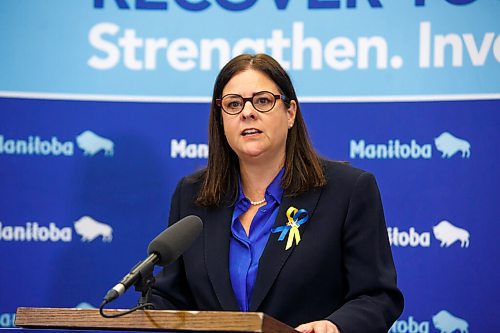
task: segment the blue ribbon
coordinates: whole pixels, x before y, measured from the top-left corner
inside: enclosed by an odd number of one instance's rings
[[[278,241],[283,241],[293,225],[299,227],[303,224],[308,221],[309,217],[307,210],[303,209],[298,210],[294,207],[290,207],[287,211],[287,215],[288,221],[287,225],[276,227],[271,230],[272,233],[276,233],[281,232],[280,237],[279,235]],[[295,212],[293,215],[291,214],[294,210]]]

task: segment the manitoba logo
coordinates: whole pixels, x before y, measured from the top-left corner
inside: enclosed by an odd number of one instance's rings
[[[468,322],[460,318],[453,315],[446,310],[442,310],[432,317],[432,321],[436,329],[440,330],[441,333],[448,332],[453,332],[457,331],[463,333],[468,333]]]
[[[349,154],[351,159],[432,159],[432,144],[419,142],[415,139],[404,140],[396,139],[390,139],[385,143],[372,143],[362,140],[350,140]],[[444,132],[434,139],[434,144],[437,150],[442,153],[442,158],[452,158],[457,152],[461,152],[461,158],[469,158],[471,146],[470,143],[463,139],[460,139],[448,132]]]
[[[419,232],[413,227],[410,227],[408,231],[400,229],[397,227],[388,227],[387,229],[389,241],[391,246],[400,247],[431,247],[431,232],[427,231]],[[444,220],[432,227],[432,232],[434,236],[440,243],[440,247],[449,247],[458,241],[461,247],[468,247],[470,235],[468,231],[464,229],[455,226],[448,221]]]
[[[441,133],[441,135],[434,139],[435,145],[438,151],[442,152],[442,158],[450,158],[460,151],[462,158],[470,158],[470,152],[471,144],[465,140],[460,139],[451,134],[447,132]]]
[[[364,139],[359,141],[353,140],[350,141],[350,158],[371,159],[416,159],[420,158],[429,159],[432,157],[432,146],[429,144],[418,144],[416,140],[412,140],[408,143],[404,143],[398,139],[390,140],[386,143],[380,143],[376,144],[370,143],[366,143]]]
[[[49,223],[49,227],[40,225],[36,222],[28,222],[23,226],[5,226],[0,221],[0,241],[25,241],[32,242],[30,241],[39,242],[71,242],[72,238],[72,229],[69,227],[59,227],[54,223]]]
[[[52,221],[47,227],[36,222],[28,222],[23,225],[9,226],[0,222],[0,241],[29,242],[71,242],[73,239],[73,229],[67,226],[61,227]],[[81,238],[81,242],[91,242],[101,236],[103,242],[111,242],[113,229],[107,224],[97,221],[89,216],[84,216],[74,222],[74,228],[76,232]]]
[[[429,232],[417,232],[413,226],[407,231],[401,230],[396,227],[388,227],[387,229],[389,240],[391,246],[401,247],[405,247],[409,246],[414,247],[430,247],[430,243],[431,241]]]
[[[77,234],[81,236],[81,242],[90,242],[98,237],[102,236],[102,242],[112,242],[112,233],[113,229],[108,225],[104,223],[96,221],[92,217],[88,216],[84,216],[77,220],[74,224],[75,230]]]
[[[464,333],[468,333],[468,322],[463,319],[453,315],[449,312],[445,310],[442,310],[432,316],[432,323],[435,329],[441,333],[452,333],[457,332]],[[413,316],[409,316],[408,319],[401,319],[396,321],[390,329],[388,333],[431,333],[430,321],[416,321]]]
[[[74,153],[74,142],[62,140],[55,136],[49,138],[45,138],[40,136],[29,136],[25,138],[12,138],[4,137],[4,135],[0,135],[0,154],[11,155],[37,155],[46,156],[50,155],[55,156],[72,156]]]
[[[86,130],[76,137],[76,141],[79,148],[83,150],[84,155],[88,155],[92,156],[96,154],[102,150],[106,156],[112,156],[114,153],[114,143],[110,140],[106,138],[100,136],[90,130]]]
[[[30,135],[24,138],[11,138],[0,134],[0,155],[15,155],[48,156],[74,156],[75,145],[73,141],[66,141],[56,136],[44,137],[36,135]],[[86,130],[76,137],[76,145],[82,150],[84,155],[92,156],[104,150],[104,156],[112,156],[114,153],[114,143],[110,140],[98,135],[90,130]]]
[[[433,227],[433,231],[435,238],[441,242],[440,245],[442,247],[449,247],[456,242],[460,240],[460,247],[469,247],[469,239],[470,235],[468,231],[464,229],[455,226],[449,222],[444,220]]]
[[[170,154],[171,158],[188,158],[192,159],[197,158],[208,158],[208,144],[198,144],[190,143],[189,145],[185,139],[177,140],[172,138],[171,143],[171,149]]]
[[[430,324],[429,321],[420,321],[415,320],[413,316],[409,316],[407,320],[403,319],[397,320],[390,329],[388,333],[429,333],[429,328]]]

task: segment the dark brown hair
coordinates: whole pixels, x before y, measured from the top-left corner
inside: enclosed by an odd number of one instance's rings
[[[286,144],[284,172],[281,183],[285,195],[293,196],[319,186],[323,186],[326,182],[320,159],[311,144],[293,85],[287,73],[275,59],[265,54],[258,54],[254,55],[244,54],[234,58],[223,67],[216,79],[213,92],[209,122],[209,152],[207,168],[202,175],[203,182],[195,202],[203,207],[218,206],[225,204],[230,205],[237,199],[238,191],[239,159],[229,145],[224,133],[221,110],[216,104],[216,99],[221,97],[223,89],[232,77],[241,72],[250,69],[260,71],[270,78],[278,87],[281,93],[297,103],[297,110],[294,125],[288,132]]]

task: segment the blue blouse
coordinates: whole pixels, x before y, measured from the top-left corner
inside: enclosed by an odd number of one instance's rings
[[[232,217],[229,259],[229,270],[232,286],[241,311],[249,311],[249,307],[257,274],[259,261],[269,237],[277,215],[281,201],[283,190],[280,183],[284,172],[283,168],[267,188],[265,193],[266,205],[259,207],[258,211],[254,217],[251,224],[248,237],[239,219],[240,216],[250,208],[250,201],[244,195],[242,189],[241,180],[239,186],[239,194]]]

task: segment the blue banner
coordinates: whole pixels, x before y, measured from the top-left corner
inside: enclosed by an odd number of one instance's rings
[[[341,0],[279,1],[231,1],[227,0],[209,1],[149,1],[115,0],[30,2],[13,0],[0,2],[1,39],[8,48],[2,55],[0,66],[0,95],[12,96],[19,92],[34,93],[101,95],[159,98],[165,101],[208,99],[216,72],[231,58],[242,52],[267,53],[279,60],[290,73],[301,95],[312,99],[373,96],[470,95],[498,97],[500,46],[497,0],[468,1],[448,0],[369,1]]]

